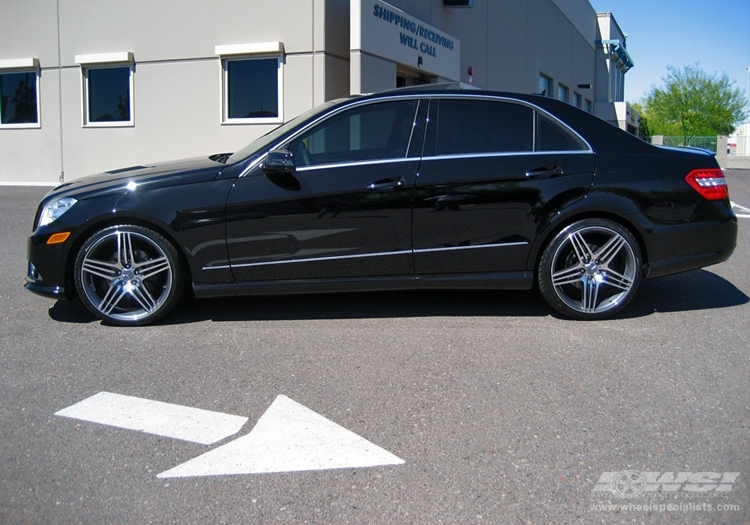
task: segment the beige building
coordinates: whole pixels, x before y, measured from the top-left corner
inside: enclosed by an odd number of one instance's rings
[[[29,0],[6,5],[0,24],[0,183],[46,184],[137,164],[232,151],[298,114],[330,99],[419,83],[455,81],[485,89],[525,92],[544,92],[634,131],[638,120],[621,112],[624,74],[633,63],[625,50],[625,38],[610,13],[597,14],[586,0],[389,0],[229,0],[199,1]]]

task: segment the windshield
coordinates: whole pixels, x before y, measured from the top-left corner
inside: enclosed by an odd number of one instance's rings
[[[231,164],[254,155],[272,144],[297,126],[313,118],[342,100],[333,100],[310,110],[298,116],[267,133],[231,155],[226,164]]]

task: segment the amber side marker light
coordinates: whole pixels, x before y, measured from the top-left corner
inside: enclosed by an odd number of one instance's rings
[[[56,233],[50,236],[46,243],[47,245],[58,244],[62,243],[66,241],[70,235],[70,232],[59,232],[61,233]]]
[[[723,171],[719,168],[709,168],[705,169],[692,170],[686,177],[688,184],[692,187],[702,196],[708,200],[721,200],[725,199],[729,196],[727,183]]]

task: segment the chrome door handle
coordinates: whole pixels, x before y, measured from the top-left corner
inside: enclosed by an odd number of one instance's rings
[[[368,190],[373,191],[391,191],[399,188],[403,186],[406,182],[404,178],[403,177],[395,178],[383,179],[370,183],[367,187]]]
[[[562,167],[558,166],[554,166],[552,167],[542,167],[534,169],[529,171],[525,174],[527,178],[546,177],[551,177],[564,174]]]

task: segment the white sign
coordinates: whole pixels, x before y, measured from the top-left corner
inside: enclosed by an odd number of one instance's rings
[[[460,81],[460,44],[459,40],[380,0],[351,0],[351,49],[385,58],[450,80]]]

